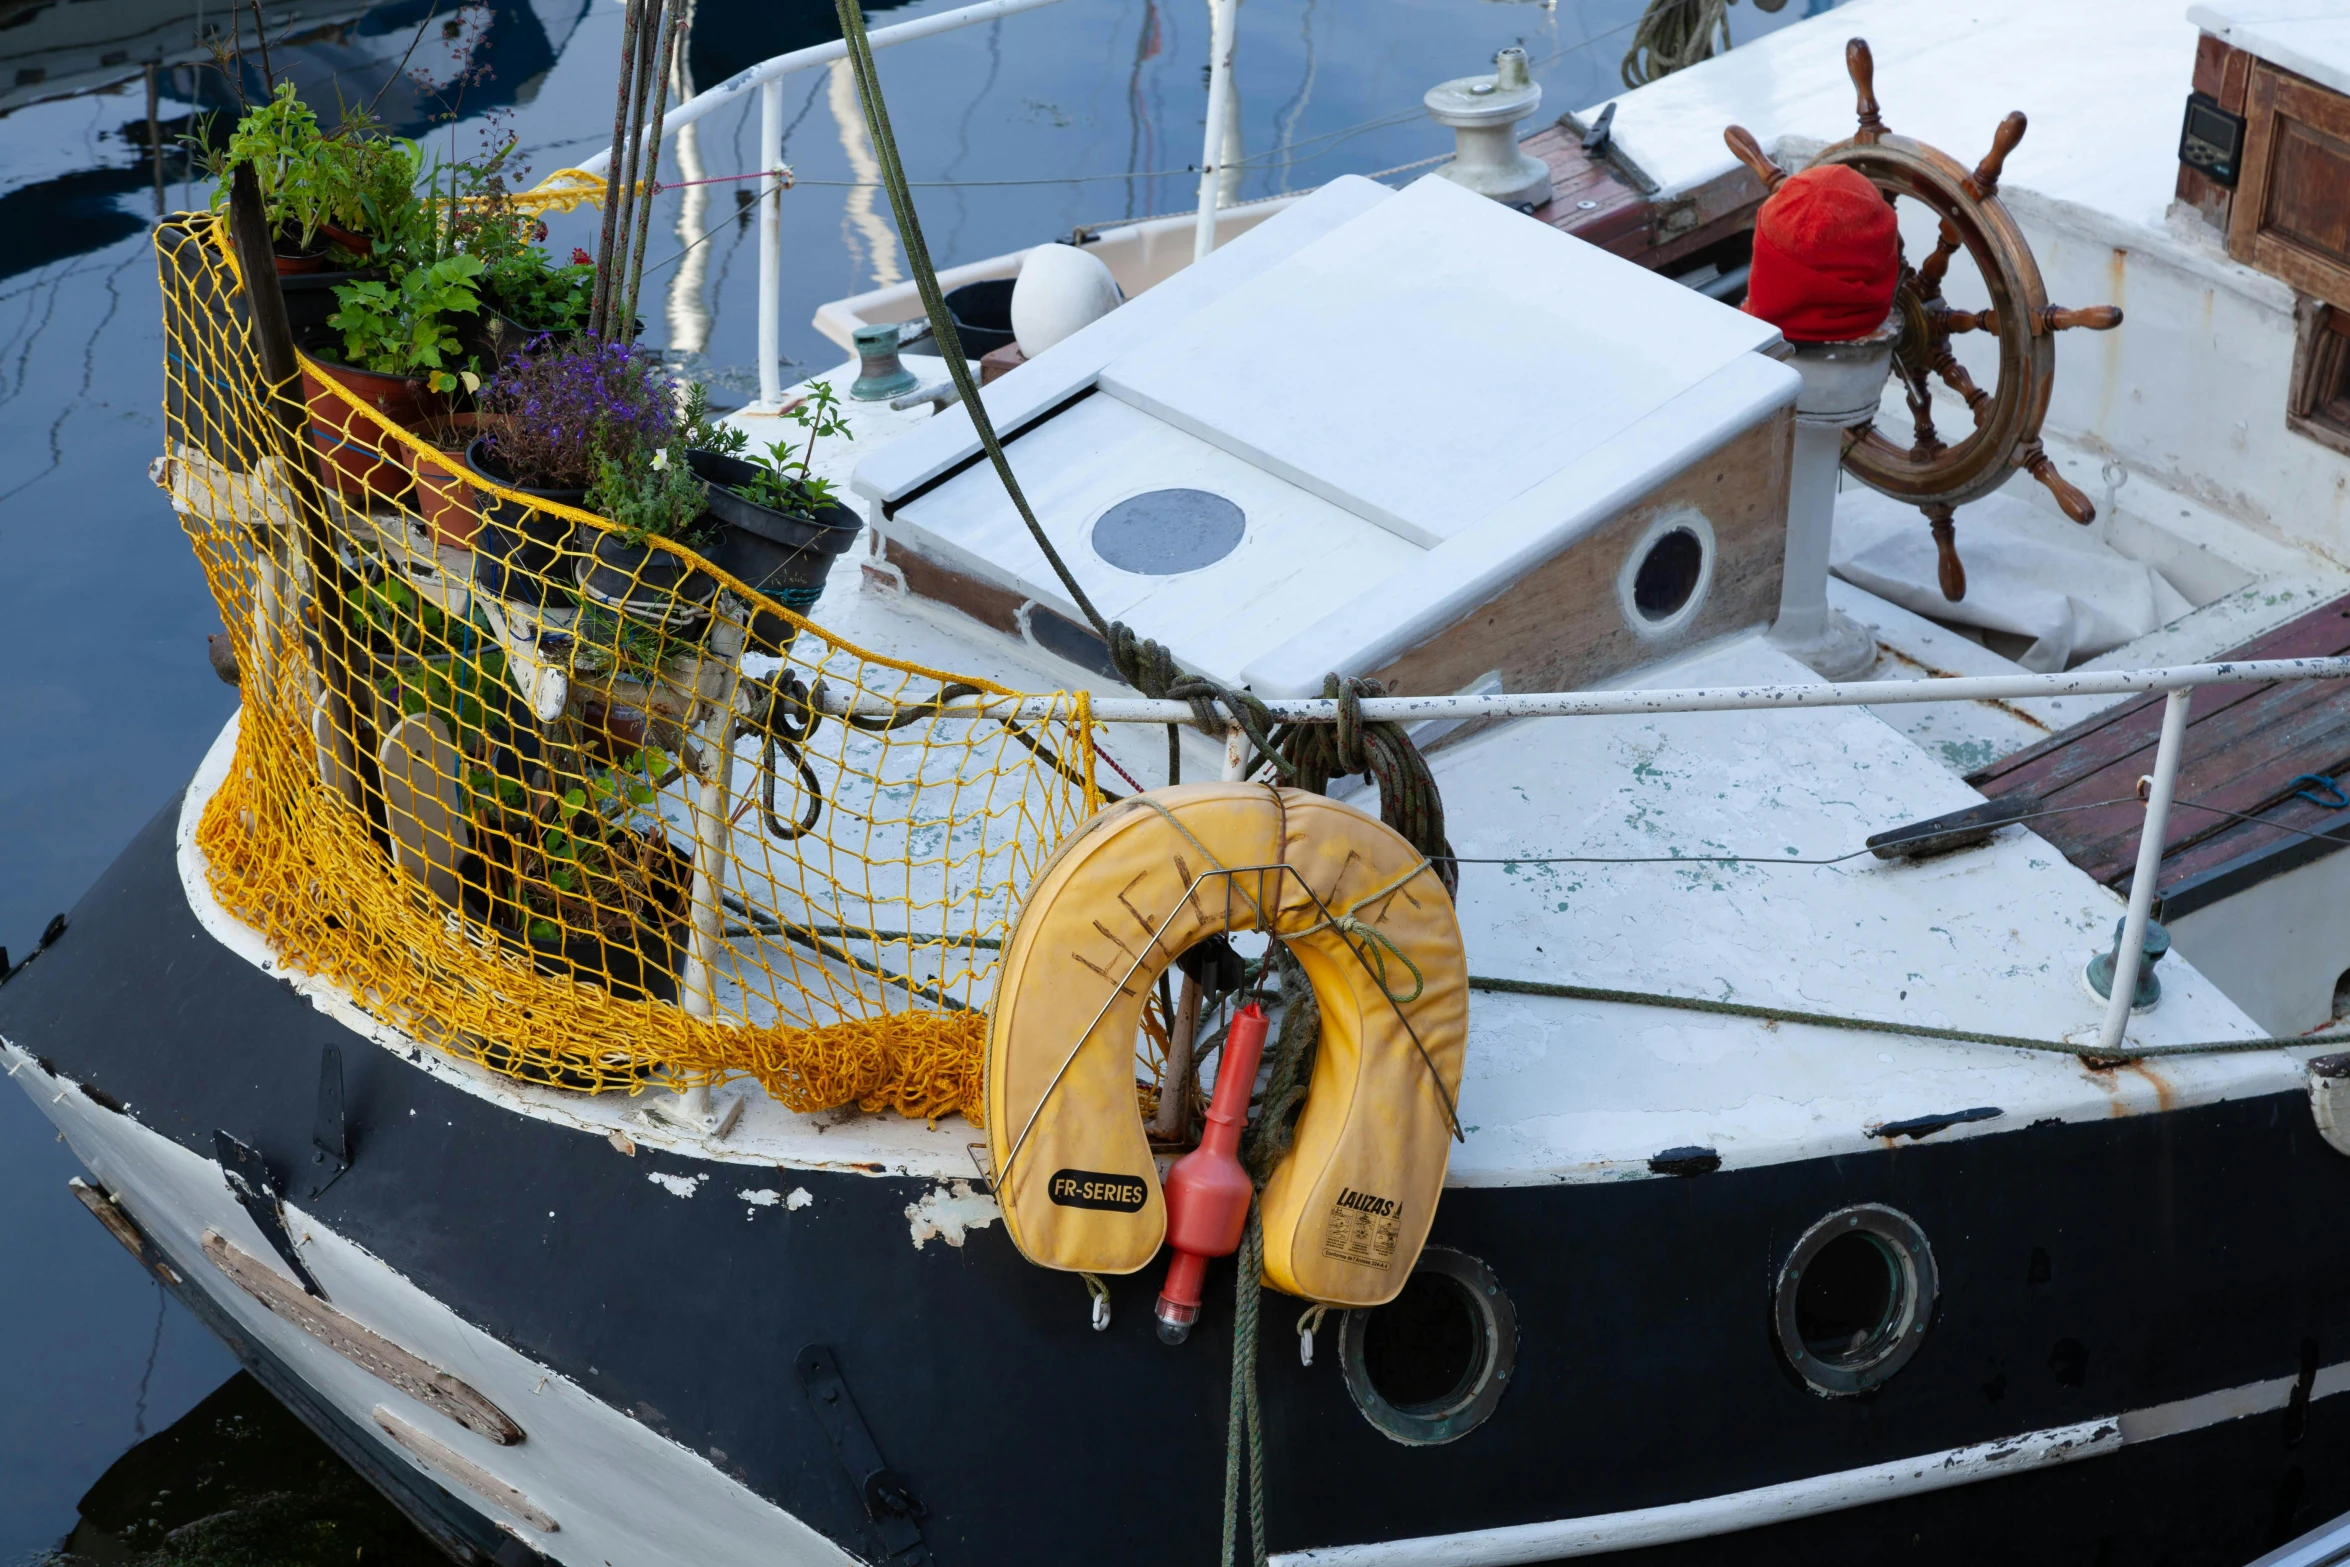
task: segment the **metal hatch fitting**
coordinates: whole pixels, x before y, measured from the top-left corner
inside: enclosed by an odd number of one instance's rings
[[[849,1391],[831,1349],[812,1344],[800,1352],[794,1360],[804,1394],[852,1488],[876,1530],[885,1555],[880,1559],[896,1567],[928,1567],[932,1560],[919,1523],[928,1513],[903,1479],[886,1464]]]

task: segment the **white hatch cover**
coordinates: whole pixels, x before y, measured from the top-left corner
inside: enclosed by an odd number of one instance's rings
[[[1777,341],[1776,329],[1440,178],[1428,177],[1298,252],[1288,260],[1103,368],[1099,389],[1425,547],[1442,543],[1743,355]]]
[[[1013,467],[1041,525],[1102,614],[1167,643],[1184,665],[1270,692],[1319,688],[1322,670],[1379,668],[1383,641],[1431,633],[1792,398],[1793,374],[1756,352],[1779,341],[1773,328],[1437,177],[1392,195],[1355,179],[1337,182],[1039,356],[988,389]],[[1075,620],[1080,618],[986,462],[958,409],[860,462],[856,488],[881,504],[875,523],[893,550],[904,550]]]

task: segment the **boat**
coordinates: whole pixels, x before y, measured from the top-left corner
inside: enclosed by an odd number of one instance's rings
[[[291,1409],[460,1562],[1274,1561],[1290,1566],[1848,1559],[2245,1562],[2350,1509],[2349,1251],[2332,1220],[2350,1185],[2338,908],[2350,611],[2331,497],[2350,485],[2331,299],[2350,300],[2332,150],[2350,134],[2350,36],[2251,0],[2151,18],[2138,6],[1985,0],[1971,29],[1904,0],[1859,0],[1516,139],[1533,106],[1520,59],[1430,93],[1466,136],[1452,165],[1397,187],[1346,176],[1225,229],[1208,178],[1185,265],[1169,228],[1067,245],[959,281],[1086,276],[983,390],[945,312],[870,297],[834,311],[860,355],[826,377],[852,434],[812,461],[864,514],[815,595],[765,596],[713,557],[596,587],[608,524],[477,480],[485,528],[561,520],[585,608],[538,601],[516,548],[452,549],[374,468],[397,434],[331,467],[270,410],[271,291],[235,286],[234,236],[194,217],[163,228],[169,327],[214,373],[171,385],[174,443],[155,468],[221,597],[243,705],[186,788],[0,987],[0,1056],[89,1169],[76,1197]],[[1763,203],[1814,168],[1904,185],[1906,320],[1809,343],[1737,308]],[[501,775],[576,776],[567,835],[655,867],[581,903],[529,894],[560,846],[496,813]],[[730,419],[763,442],[823,404],[782,385]]]

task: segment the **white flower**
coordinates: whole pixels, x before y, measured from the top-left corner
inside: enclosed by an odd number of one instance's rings
[[[471,370],[460,371],[459,377],[468,393],[478,392],[481,384],[480,377]]]
[[[651,467],[656,471],[666,471],[669,466],[669,455],[667,449],[658,449],[654,454],[651,461]]]

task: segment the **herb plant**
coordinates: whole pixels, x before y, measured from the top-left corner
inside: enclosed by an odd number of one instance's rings
[[[641,449],[666,449],[675,443],[679,413],[657,358],[627,344],[583,338],[537,343],[510,358],[480,390],[489,448],[521,484],[540,489],[585,489],[598,481],[600,457],[623,457]]]
[[[624,530],[626,544],[635,547],[651,536],[684,541],[707,512],[707,486],[690,471],[682,444],[618,456],[597,453],[597,478],[586,494],[586,507],[611,519]]]
[[[448,316],[479,313],[478,281],[484,264],[471,254],[452,254],[425,266],[409,268],[396,284],[372,280],[336,286],[334,293],[340,307],[327,321],[341,332],[347,364],[376,373],[423,377],[432,391],[444,393],[480,384],[470,360],[461,357],[457,335]]]
[[[787,415],[808,434],[805,443],[795,454],[790,438],[769,444],[765,456],[748,459],[761,471],[735,492],[754,503],[778,511],[811,515],[821,507],[838,503],[836,491],[829,481],[809,476],[818,439],[836,435],[853,441],[853,435],[839,411],[837,395],[827,382],[811,382],[806,396]]]
[[[712,416],[707,385],[695,382],[688,389],[681,415],[683,444],[687,447],[730,456],[740,456],[748,442],[748,432]]]
[[[218,211],[229,202],[229,177],[238,166],[253,166],[272,227],[293,234],[306,249],[323,223],[372,235],[395,233],[414,206],[420,159],[414,143],[386,136],[363,114],[353,115],[331,134],[321,130],[314,111],[298,97],[291,82],[279,82],[269,100],[246,110],[222,150],[192,141],[218,183],[212,205]]]
[[[572,629],[571,664],[576,674],[593,679],[607,675],[653,682],[661,677],[663,663],[673,655],[695,649],[695,644],[632,616],[615,613],[598,605],[583,605]]]

